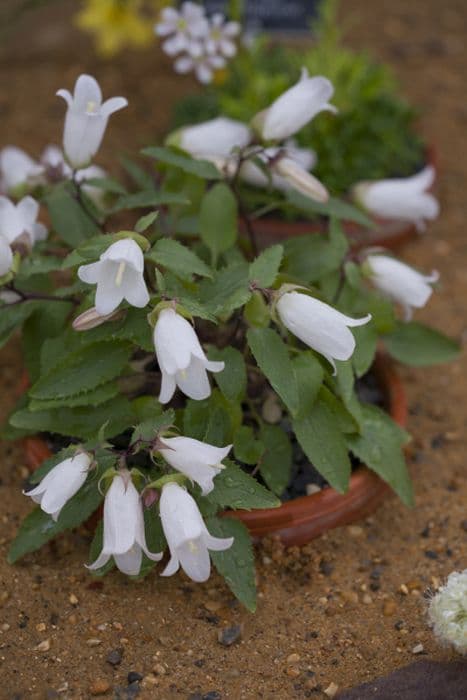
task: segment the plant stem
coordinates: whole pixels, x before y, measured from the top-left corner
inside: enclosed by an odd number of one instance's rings
[[[83,197],[81,183],[76,180],[76,175],[77,171],[73,170],[72,179],[76,189],[76,198],[83,211],[90,220],[94,223],[97,228],[106,230],[104,224],[99,221],[89,209],[85,202]]]

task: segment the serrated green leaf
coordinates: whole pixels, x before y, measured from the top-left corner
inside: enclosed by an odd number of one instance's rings
[[[100,234],[91,238],[80,245],[75,246],[75,249],[62,261],[62,269],[66,269],[98,260],[100,256],[116,239],[113,235],[107,234]]]
[[[154,439],[157,434],[161,429],[166,428],[174,424],[175,418],[175,412],[171,409],[165,412],[147,419],[135,426],[131,439],[132,444],[139,440],[148,441]]]
[[[263,424],[261,428],[260,436],[265,448],[259,464],[260,473],[267,485],[277,496],[281,496],[290,480],[292,461],[292,447],[288,436],[283,429],[275,425],[269,425]]]
[[[154,211],[140,218],[135,225],[134,230],[139,233],[144,233],[157,219],[160,211]]]
[[[297,418],[293,422],[293,428],[296,436],[303,450],[314,467],[324,476],[331,486],[341,493],[347,491],[351,470],[351,465],[345,440],[338,421],[326,402],[319,397],[308,413]]]
[[[37,399],[31,399],[29,403],[29,408],[32,412],[39,411],[45,411],[63,406],[71,408],[82,406],[94,407],[103,403],[107,402],[119,393],[119,388],[117,382],[111,381],[96,388],[76,395],[63,397],[54,399],[47,399],[43,400]]]
[[[20,277],[27,277],[40,274],[47,274],[61,269],[63,261],[62,259],[51,255],[30,255],[22,260],[18,274]]]
[[[14,331],[18,328],[37,310],[43,306],[43,302],[35,301],[26,301],[21,303],[10,305],[5,305],[0,307],[0,347],[3,347]]]
[[[460,353],[460,347],[457,342],[435,330],[416,322],[403,323],[398,322],[394,331],[384,337],[385,346],[390,355],[399,361],[410,366],[421,367],[449,362],[456,359]]]
[[[211,278],[213,275],[212,271],[194,252],[184,245],[173,239],[164,238],[157,241],[155,245],[145,257],[150,260],[170,270],[183,279],[191,280],[194,275]]]
[[[179,168],[183,171],[190,174],[206,180],[217,180],[221,179],[221,174],[211,162],[192,158],[184,152],[176,149],[160,147],[147,147],[142,150],[143,155],[154,158],[159,162]]]
[[[407,441],[407,434],[392,420],[390,416],[378,407],[370,405],[362,405],[362,412],[363,418],[361,435],[353,435],[347,436],[347,444],[350,450],[370,468],[388,483],[406,505],[413,505],[413,492],[412,485],[402,449],[402,445]]]
[[[61,239],[71,247],[78,247],[82,242],[98,233],[99,228],[75,197],[70,183],[64,183],[55,186],[49,194],[44,198],[48,209],[53,229]]]
[[[245,396],[247,383],[246,365],[242,353],[233,347],[227,347],[222,349],[210,348],[208,355],[210,360],[225,362],[225,367],[223,371],[214,374],[213,376],[220,389],[223,394],[229,401],[233,401],[241,399]]]
[[[223,461],[225,467],[216,477],[214,482],[215,486],[213,491],[206,497],[211,503],[215,504],[221,508],[243,509],[250,510],[260,508],[274,508],[280,506],[280,502],[277,497],[253,478],[228,459]]]
[[[135,209],[151,207],[156,207],[170,205],[189,205],[190,203],[186,196],[176,193],[171,192],[157,191],[153,189],[149,189],[144,191],[125,195],[119,198],[112,208],[112,212],[116,212]]]
[[[261,253],[250,265],[250,280],[256,282],[261,288],[267,288],[273,285],[276,279],[282,261],[284,250],[282,245],[274,245]]]
[[[377,347],[378,335],[372,322],[358,327],[350,328],[356,340],[356,347],[352,356],[352,363],[357,377],[360,378],[368,371],[373,363]]]
[[[271,317],[270,310],[261,292],[257,291],[253,291],[249,300],[245,305],[244,310],[244,317],[249,326],[263,328],[269,326]]]
[[[290,359],[287,347],[278,334],[269,328],[248,329],[247,336],[249,346],[256,361],[273,388],[282,399],[293,415],[299,410],[299,398],[297,381],[292,363]]]
[[[34,382],[38,378],[40,370],[40,365],[41,349],[44,342],[49,338],[55,337],[62,332],[69,317],[72,307],[70,303],[46,302],[42,302],[41,306],[34,311],[24,323],[22,329],[22,346],[23,356],[29,376],[29,381]]]
[[[228,266],[221,269],[212,281],[203,281],[200,285],[200,299],[202,304],[205,305],[209,312],[222,318],[228,318],[233,311],[242,306],[249,300],[251,293],[249,286],[248,274],[249,270],[248,265],[243,262],[239,262]]]
[[[205,194],[201,202],[199,217],[200,237],[211,252],[215,264],[220,254],[230,249],[236,241],[238,233],[238,206],[235,198],[229,186],[224,183],[217,183]]]
[[[312,351],[302,351],[299,355],[294,358],[292,362],[297,381],[299,397],[299,408],[298,413],[302,415],[306,414],[312,407],[316,399],[324,378],[324,371],[320,362]]]
[[[336,379],[340,397],[341,397],[345,407],[355,420],[359,427],[361,426],[362,417],[360,404],[354,390],[355,380],[352,363],[352,360],[346,361],[336,361]]]
[[[234,537],[233,545],[229,549],[222,551],[211,551],[210,554],[213,562],[218,572],[225,580],[230,589],[241,603],[251,612],[256,611],[256,591],[254,555],[250,536],[246,527],[239,521],[232,518],[218,518],[212,517],[207,520],[207,526],[210,533],[214,536],[223,538]]]
[[[333,241],[323,234],[314,233],[289,239],[284,244],[284,257],[283,272],[304,283],[317,282],[331,273],[339,269],[347,249],[347,242],[340,236],[336,236]]]

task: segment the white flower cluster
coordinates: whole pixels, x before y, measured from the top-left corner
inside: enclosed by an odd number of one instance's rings
[[[205,8],[189,0],[181,4],[180,11],[172,7],[167,7],[162,10],[159,22],[155,25],[154,30],[157,36],[165,38],[162,45],[164,52],[171,57],[175,57],[174,68],[176,72],[183,74],[194,72],[197,78],[201,83],[206,84],[211,82],[215,71],[225,67],[228,59],[233,57],[237,51],[235,40],[240,32],[240,26],[237,22],[227,21],[222,14],[217,13],[210,17],[206,17]]]
[[[430,623],[437,638],[443,643],[452,645],[459,654],[467,654],[467,569],[461,572],[452,572],[449,576],[445,585],[441,587],[431,600],[428,611]]]

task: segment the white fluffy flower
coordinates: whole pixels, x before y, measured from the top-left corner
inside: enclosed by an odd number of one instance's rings
[[[142,501],[139,494],[132,481],[130,475],[127,471],[123,471],[114,477],[105,497],[103,525],[103,548],[95,562],[87,567],[92,570],[96,570],[106,565],[112,555],[118,569],[125,574],[134,576],[139,574],[141,567],[143,551],[150,560],[159,561],[162,557],[162,553],[151,553],[148,549],[146,542]]]
[[[276,306],[279,317],[285,327],[305,344],[325,357],[335,369],[335,360],[344,361],[349,359],[353,354],[356,343],[353,335],[349,328],[364,325],[371,320],[371,314],[359,319],[354,319],[343,314],[327,304],[315,298],[292,290],[281,295]]]
[[[233,57],[237,52],[237,48],[234,39],[240,34],[240,24],[233,21],[226,21],[225,17],[220,13],[215,13],[210,20],[209,32],[205,42],[205,47],[208,54],[220,54],[227,58]]]
[[[0,233],[11,245],[25,233],[31,246],[36,242],[40,240],[44,240],[47,236],[47,230],[45,226],[37,221],[39,210],[39,203],[29,195],[20,200],[16,205],[10,200],[4,196],[0,196]]]
[[[431,284],[438,282],[439,274],[436,270],[429,275],[423,275],[409,266],[391,257],[379,254],[370,254],[366,259],[366,264],[370,272],[372,284],[385,295],[401,305],[405,311],[406,319],[410,320],[412,313],[412,308],[421,308],[425,306],[433,291]]]
[[[122,97],[114,97],[102,102],[102,94],[100,86],[92,76],[84,74],[79,76],[76,82],[73,97],[68,90],[60,89],[56,94],[65,100],[68,106],[65,122],[63,145],[67,160],[74,169],[81,169],[87,166],[99,148],[103,138],[109,117],[115,112],[127,106],[127,100]]]
[[[335,107],[329,103],[334,91],[332,83],[324,77],[320,76],[310,77],[306,68],[302,68],[302,73],[299,81],[275,100],[270,107],[255,116],[253,123],[264,140],[277,140],[281,141],[295,134],[315,117],[319,113],[324,110],[333,112],[337,111]]]
[[[171,438],[161,438],[162,447],[158,447],[158,451],[173,468],[184,474],[193,481],[200,485],[203,495],[210,493],[214,487],[214,477],[221,472],[224,467],[222,463],[231,449],[232,445],[220,448],[188,437],[179,436]]]
[[[200,400],[207,398],[211,392],[207,371],[219,372],[224,369],[224,362],[212,362],[207,359],[194,330],[189,322],[170,308],[165,308],[159,315],[154,331],[154,342],[156,354],[162,376],[162,381],[159,399],[160,403],[166,403],[171,400],[177,385],[184,394],[193,399]]]
[[[195,501],[185,489],[172,481],[163,486],[160,502],[160,514],[164,533],[170,550],[171,558],[162,575],[167,576],[175,574],[180,566],[191,579],[196,582],[204,582],[210,577],[210,559],[209,550],[222,551],[231,547],[233,543],[233,538],[218,538],[211,535],[208,531]]]
[[[199,158],[213,156],[225,157],[229,156],[234,148],[242,149],[250,143],[252,136],[250,128],[242,122],[225,117],[220,117],[195,125],[182,128],[173,134],[171,140],[194,157]]]
[[[89,468],[92,460],[89,454],[79,451],[76,455],[61,462],[52,468],[46,475],[38,485],[31,490],[23,493],[33,499],[41,508],[45,513],[50,514],[55,522],[58,518],[61,510],[65,505],[79,490],[84,483],[87,477]]]
[[[374,215],[384,219],[406,221],[413,223],[420,230],[424,230],[426,226],[425,221],[435,219],[439,213],[439,204],[435,197],[427,191],[432,186],[435,176],[435,171],[432,166],[428,166],[419,173],[411,177],[359,183],[353,187],[353,198]]]
[[[145,307],[149,301],[149,294],[144,279],[144,257],[140,247],[134,240],[127,238],[115,242],[101,255],[99,261],[79,267],[78,276],[84,283],[97,284],[95,300],[95,307],[98,314],[104,316],[112,313],[125,298],[130,305],[140,308]]]
[[[215,71],[224,68],[226,64],[225,58],[219,55],[209,55],[202,53],[196,56],[186,54],[179,57],[174,64],[174,68],[177,73],[186,74],[194,70],[197,80],[203,84],[208,84],[212,81]]]
[[[43,167],[29,156],[26,152],[14,146],[6,146],[0,152],[0,191],[11,195],[19,186],[34,184],[38,182],[43,172]]]
[[[10,270],[13,263],[13,254],[9,243],[5,236],[0,235],[0,277],[6,275]]]
[[[460,654],[467,654],[467,569],[461,572],[454,572],[449,575],[446,585],[442,586],[432,599],[429,606],[429,618],[435,634],[442,642],[452,645]]]
[[[170,56],[174,56],[180,53],[186,52],[191,55],[198,55],[202,52],[201,41],[208,36],[209,26],[203,7],[193,2],[183,2],[180,10],[170,7],[163,8],[159,21],[154,28],[156,35],[163,37],[168,37],[162,45],[164,52]]]

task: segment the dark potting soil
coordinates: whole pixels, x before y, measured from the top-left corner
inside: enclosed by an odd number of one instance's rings
[[[329,486],[328,482],[311,463],[292,433],[291,422],[284,418],[279,425],[288,433],[291,434],[293,457],[290,479],[288,485],[280,497],[283,502],[306,495],[314,490],[322,489]],[[360,402],[369,403],[384,408],[384,397],[376,377],[370,372],[356,382],[356,392]],[[43,436],[52,452],[55,453],[68,446],[80,442],[75,439],[71,439],[61,435],[46,432]],[[148,458],[143,451],[130,457],[128,463],[129,467],[139,467],[143,469],[150,466]],[[133,430],[128,430],[110,441],[117,449],[126,449]],[[360,462],[351,455],[351,465],[353,471],[359,466]],[[241,463],[238,464],[248,473],[252,473],[252,466]],[[255,475],[258,480],[265,485],[259,473]]]

